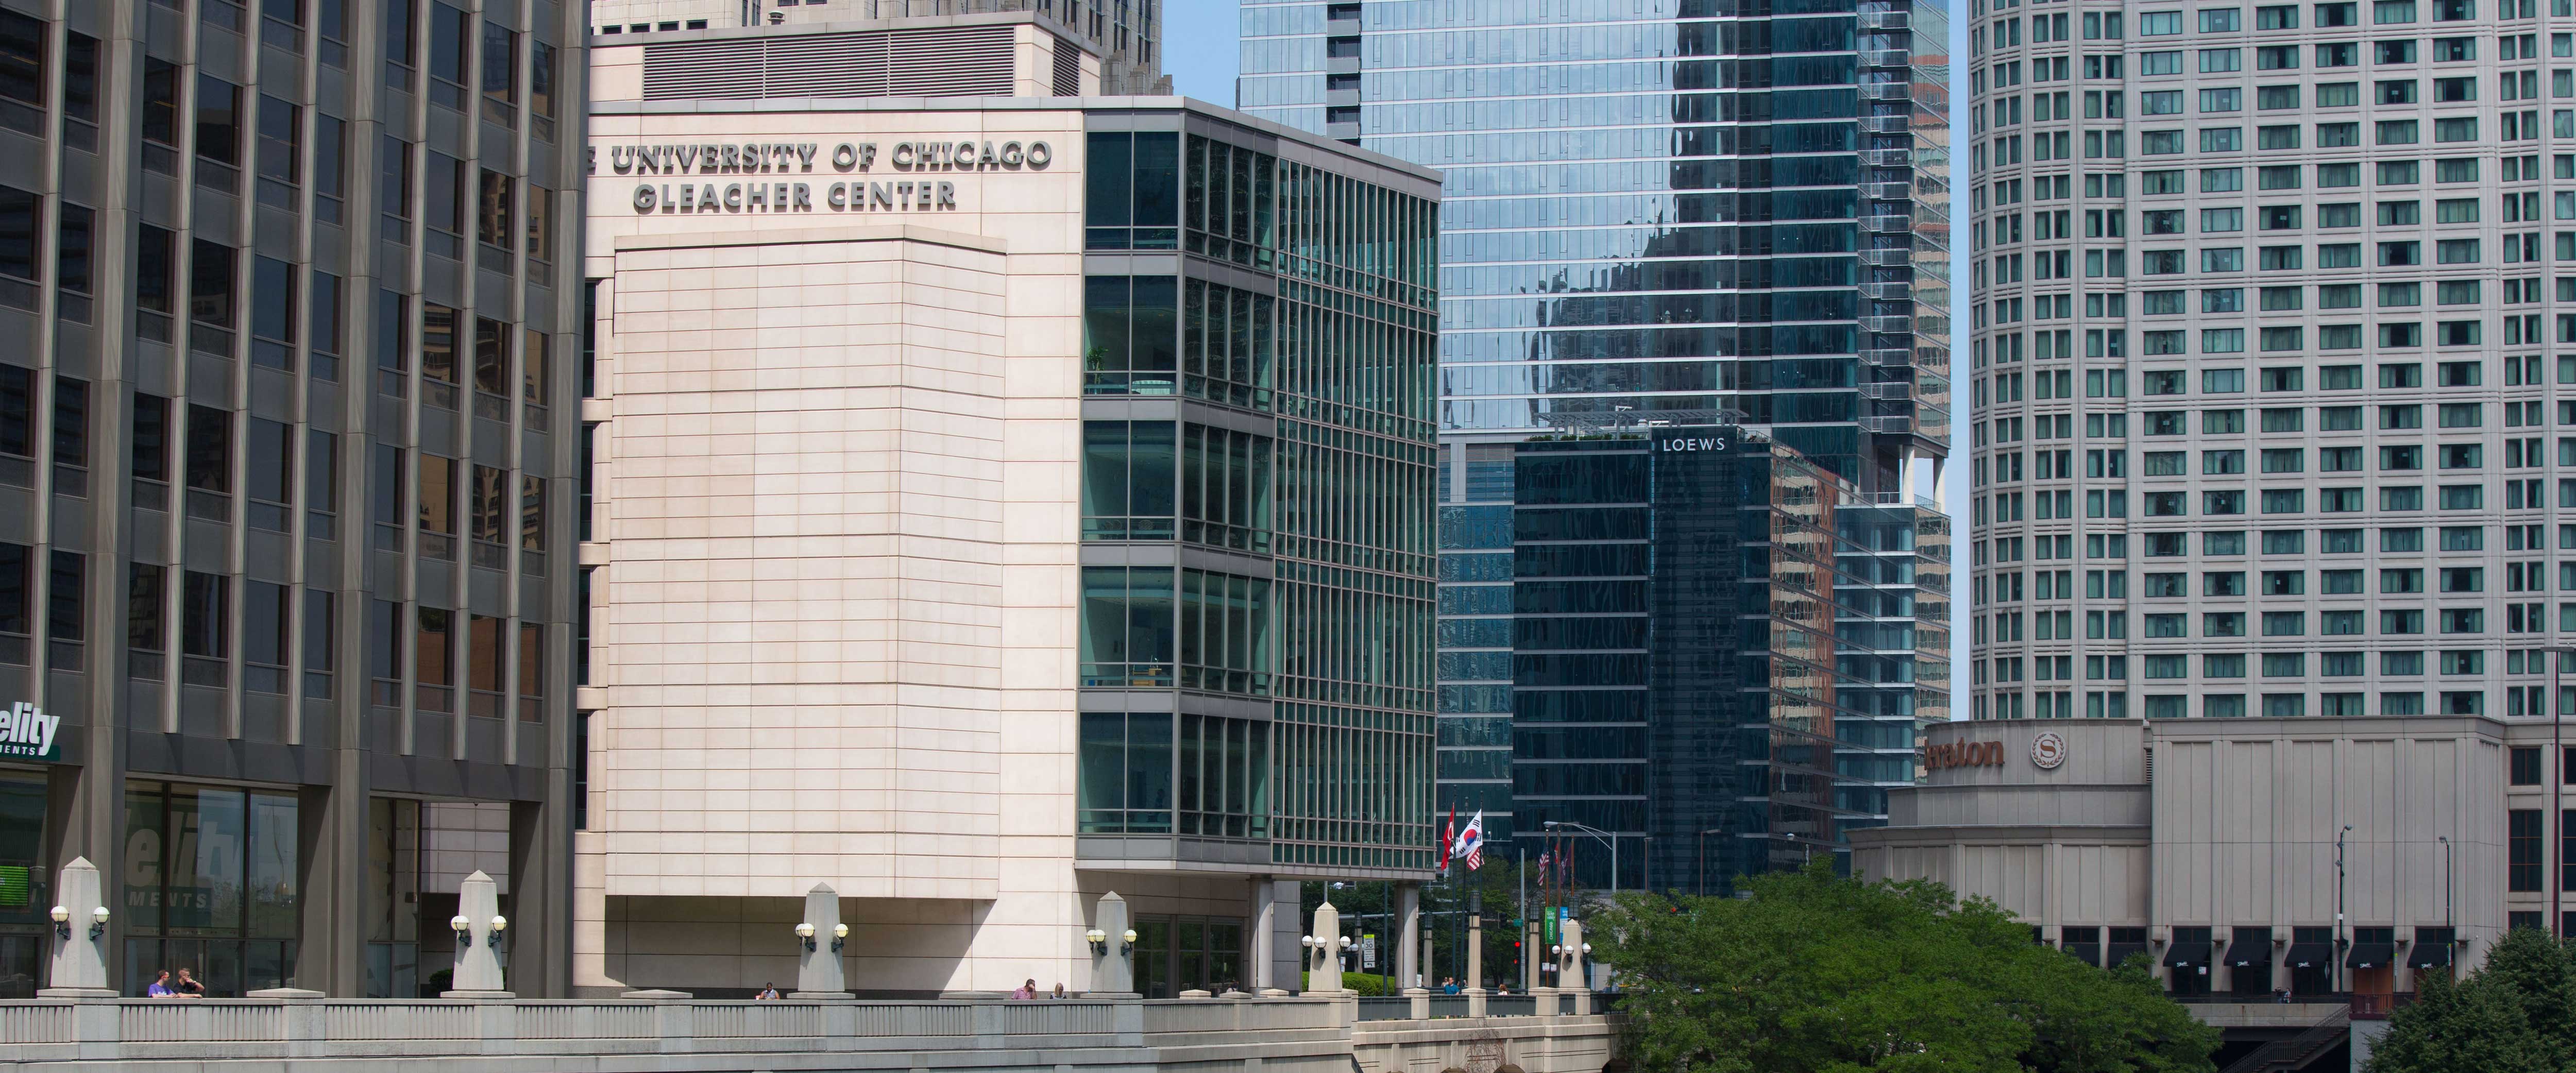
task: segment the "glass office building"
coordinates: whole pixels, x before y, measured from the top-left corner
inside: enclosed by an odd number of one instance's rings
[[[1915,719],[1941,715],[1914,707],[1915,601],[1936,602],[1947,570],[1940,547],[1921,547],[1912,509],[1875,507],[1851,483],[1784,447],[1734,427],[1679,427],[1642,435],[1533,440],[1515,448],[1510,640],[1515,805],[1526,814],[1644,837],[1620,840],[1616,886],[1722,892],[1736,875],[1796,864],[1844,844],[1846,831],[1884,809],[1873,783],[1910,780]],[[1574,876],[1584,887],[1610,886],[1613,861],[1605,846],[1581,836],[1556,841],[1574,854]]]
[[[1535,436],[1736,422],[1759,429],[1903,517],[1917,514],[1904,495],[1929,480],[1948,447],[1947,13],[1939,4],[1854,0],[1653,0],[1508,7],[1368,1],[1244,4],[1240,105],[1248,112],[1443,169],[1440,416],[1442,433],[1441,808],[1484,809],[1497,839],[1548,817],[1514,805],[1513,701],[1510,537],[1516,444]],[[1643,839],[1644,826],[1622,826],[1617,837]]]
[[[566,795],[571,703],[572,468],[579,399],[573,348],[581,290],[567,211],[582,158],[580,7],[547,0],[234,3],[91,0],[0,13],[0,335],[0,589],[0,815],[0,995],[41,985],[54,873],[77,856],[104,876],[111,985],[137,995],[157,970],[190,966],[216,996],[287,984],[341,997],[419,995],[452,944],[442,914],[418,927],[459,876],[421,873],[438,815],[487,817],[508,848],[454,858],[508,877],[510,982],[521,995],[563,994],[570,948]],[[409,823],[375,823],[397,801]]]

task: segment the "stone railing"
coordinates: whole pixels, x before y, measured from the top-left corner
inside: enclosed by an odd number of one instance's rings
[[[1325,999],[1268,999],[1253,1003],[1120,1002],[1111,1000],[878,1002],[699,1001],[682,998],[599,1000],[345,1000],[314,997],[207,1000],[97,999],[0,1002],[0,1063],[245,1059],[406,1058],[894,1050],[919,1051],[1142,1047],[1149,1018],[1169,1031],[1246,1032],[1338,1024],[1337,1004]]]

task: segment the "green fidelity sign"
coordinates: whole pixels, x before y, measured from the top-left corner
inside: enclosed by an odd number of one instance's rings
[[[60,717],[48,715],[31,703],[17,702],[4,711],[0,711],[0,759],[56,762],[60,760],[58,733],[62,721]]]

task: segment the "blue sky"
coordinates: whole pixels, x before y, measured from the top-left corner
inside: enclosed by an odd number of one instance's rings
[[[1229,108],[1235,105],[1234,83],[1240,64],[1238,7],[1235,0],[1167,0],[1164,10],[1164,67],[1173,76],[1176,93]]]

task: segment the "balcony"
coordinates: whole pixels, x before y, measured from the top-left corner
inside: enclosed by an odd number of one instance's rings
[[[1909,100],[1911,95],[1911,85],[1905,82],[1880,82],[1859,85],[1861,99],[1875,101],[1898,101]]]
[[[1912,330],[1911,316],[1865,316],[1858,319],[1863,330],[1874,333],[1887,334],[1902,334]]]
[[[1907,248],[1894,248],[1892,249],[1872,249],[1860,251],[1860,259],[1865,263],[1879,267],[1896,267],[1910,265],[1913,251]]]
[[[1906,216],[1870,216],[1859,218],[1863,231],[1882,234],[1892,234],[1909,232],[1912,220]]]
[[[1864,166],[1895,167],[1909,166],[1913,163],[1911,151],[1899,149],[1860,150],[1857,155]]]
[[[1864,430],[1875,434],[1890,435],[1911,433],[1913,426],[1913,418],[1906,416],[1882,416],[1863,416],[1858,421]]]
[[[1913,385],[1901,381],[1867,383],[1860,385],[1863,395],[1869,398],[1878,400],[1899,401],[1909,398]]]
[[[1894,49],[1890,50],[1869,50],[1858,53],[1861,67],[1902,68],[1910,64],[1910,54],[1907,50]]]
[[[1913,193],[1912,183],[1902,182],[1875,182],[1861,184],[1862,196],[1870,200],[1893,201],[1902,201],[1910,199]]]
[[[1912,365],[1912,351],[1902,348],[1883,348],[1860,351],[1860,356],[1864,363],[1874,366],[1887,368],[1908,367]]]
[[[1858,17],[1860,27],[1864,29],[1877,30],[1900,30],[1909,28],[1909,12],[1899,11],[1887,11],[1885,12],[1862,12]]]
[[[1910,118],[1905,116],[1867,116],[1860,120],[1863,131],[1876,134],[1899,134],[1907,132],[1910,127]]]
[[[1911,297],[1911,285],[1906,283],[1869,283],[1860,285],[1861,295],[1874,301],[1908,301]]]

